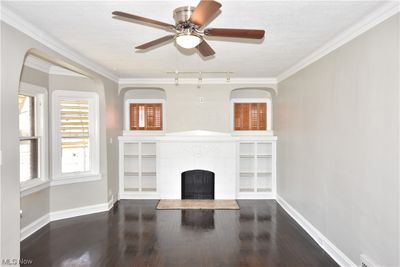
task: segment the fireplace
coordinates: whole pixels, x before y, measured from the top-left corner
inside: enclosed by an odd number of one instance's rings
[[[215,176],[213,172],[205,170],[191,170],[181,173],[181,199],[214,199],[214,178]]]

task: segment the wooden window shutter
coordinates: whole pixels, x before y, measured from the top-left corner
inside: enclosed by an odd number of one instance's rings
[[[258,130],[266,130],[267,128],[267,121],[266,112],[267,104],[265,103],[258,103]]]
[[[162,130],[162,104],[158,103],[152,103],[148,104],[130,104],[130,130]]]
[[[139,130],[139,105],[137,104],[130,104],[130,130]]]
[[[234,103],[234,130],[266,130],[266,103]]]

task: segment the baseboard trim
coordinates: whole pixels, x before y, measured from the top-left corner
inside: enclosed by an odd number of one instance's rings
[[[66,219],[79,216],[92,214],[100,212],[104,212],[110,210],[114,205],[116,201],[112,198],[106,203],[93,205],[64,210],[53,212],[48,213],[34,221],[20,230],[20,241],[22,241],[49,223],[53,221],[61,220],[62,219]]]
[[[28,225],[21,229],[20,236],[20,241],[22,241],[32,234],[40,229],[46,225],[50,222],[50,218],[49,214],[45,214],[45,215],[39,218]]]
[[[299,225],[317,242],[319,246],[337,262],[340,266],[347,267],[357,267],[357,265],[353,262],[338,248],[327,238],[316,228],[293,207],[281,197],[277,194],[277,201],[280,205]]]
[[[91,214],[101,212],[107,211],[108,209],[108,203],[101,203],[103,204],[99,204],[81,207],[69,209],[53,212],[50,213],[50,221],[54,221],[69,218],[74,217]]]

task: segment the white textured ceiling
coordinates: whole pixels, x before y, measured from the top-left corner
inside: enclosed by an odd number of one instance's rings
[[[275,77],[323,45],[331,39],[385,3],[384,1],[241,1],[222,1],[221,13],[210,23],[208,27],[258,28],[266,30],[266,38],[259,43],[234,42],[224,39],[209,39],[209,43],[216,52],[215,58],[203,59],[194,51],[187,52],[178,50],[173,42],[144,53],[133,51],[135,46],[163,36],[170,33],[160,29],[113,19],[110,12],[117,10],[155,19],[173,24],[172,12],[174,8],[186,5],[196,6],[198,1],[188,1],[20,1],[2,1],[8,8],[27,21],[67,46],[114,73],[121,78],[159,78],[172,77],[165,72],[172,71],[234,71],[233,77]]]

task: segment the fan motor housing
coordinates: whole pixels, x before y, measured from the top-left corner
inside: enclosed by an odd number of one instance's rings
[[[185,7],[180,7],[175,9],[173,12],[173,17],[177,25],[178,24],[179,24],[187,22],[191,16],[195,8],[196,7],[187,6],[183,6]]]

